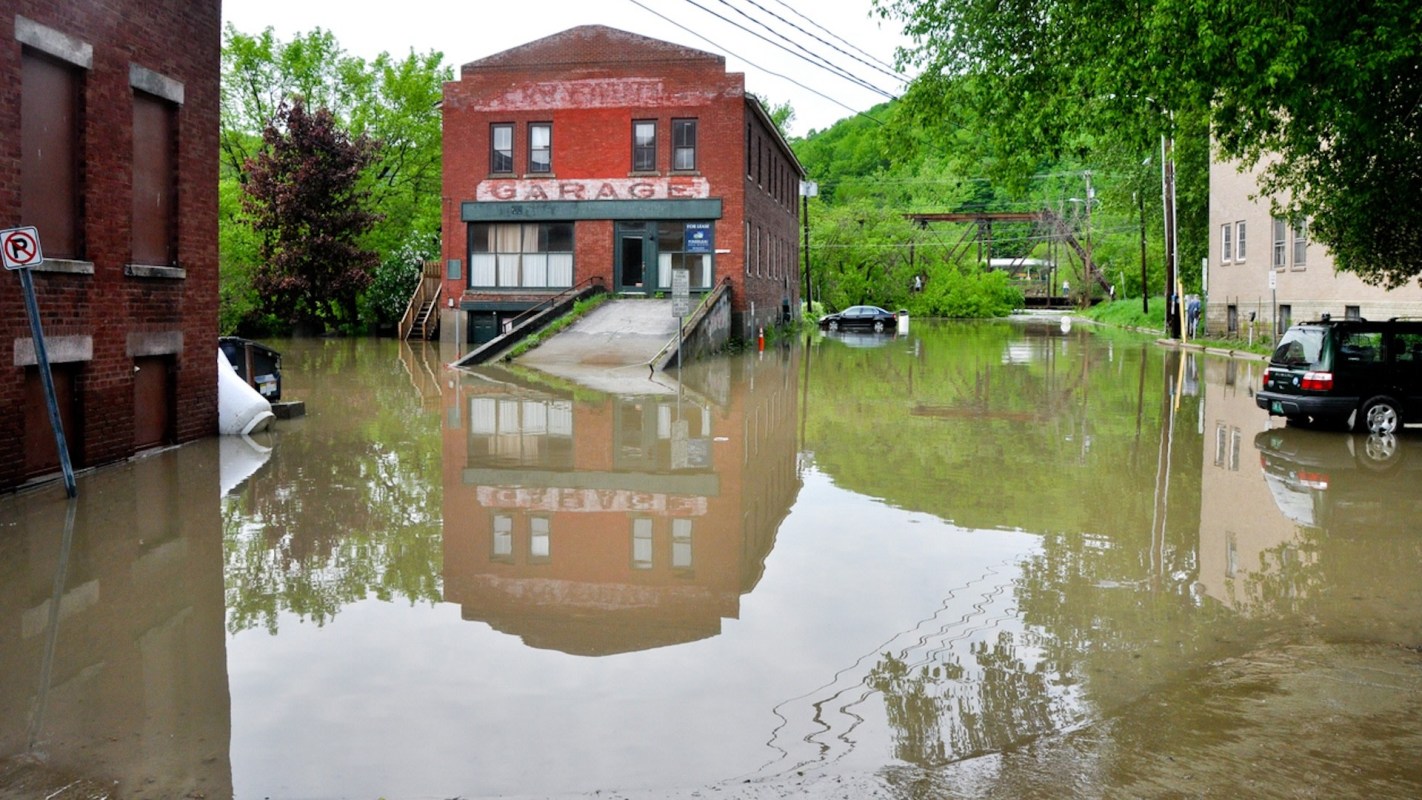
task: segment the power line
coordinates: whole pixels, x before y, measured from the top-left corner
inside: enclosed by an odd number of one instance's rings
[[[864,56],[863,58],[847,51],[790,21],[761,5],[755,0],[746,0],[752,5],[805,35],[844,55],[902,83],[907,83],[908,79],[896,69],[845,40],[790,6],[782,0],[775,0],[778,4],[805,20],[831,37],[852,48]]]
[[[853,74],[772,27],[764,21],[756,18],[744,10],[733,5],[727,0],[717,0],[722,4],[789,44],[803,52],[806,56],[800,56],[779,45],[776,46],[808,61],[814,65],[826,70],[842,78],[893,100],[894,95]],[[717,17],[753,35],[760,35],[718,15]],[[765,13],[771,13],[752,0],[747,1]],[[687,1],[697,6],[692,0]]]
[[[650,8],[639,0],[628,1],[679,29],[706,42],[718,50],[732,55],[764,73],[779,78],[845,109],[856,115],[864,117],[882,126],[884,122],[862,111],[857,110],[838,99],[810,87],[788,76],[762,66],[719,44],[705,35],[691,29]]]
[[[894,95],[847,72],[797,52],[703,5],[695,0],[684,0],[689,4],[710,15],[726,23],[818,68],[826,70],[840,78],[890,99],[895,99]],[[726,0],[717,1],[752,20],[756,21],[742,10],[730,5]]]
[[[824,27],[817,22],[791,6],[783,0],[776,0],[777,3],[818,29],[873,61],[893,71],[894,75],[900,75],[897,69],[867,52]]]

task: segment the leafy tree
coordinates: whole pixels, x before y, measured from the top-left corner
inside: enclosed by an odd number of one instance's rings
[[[791,138],[787,128],[795,118],[795,112],[792,105],[788,101],[780,103],[773,103],[767,98],[753,92],[749,94],[757,100],[768,115],[782,137],[789,142]]]
[[[239,197],[248,178],[247,164],[262,146],[262,133],[283,103],[301,99],[308,109],[327,108],[338,126],[354,137],[366,136],[382,143],[361,175],[370,208],[379,218],[361,237],[361,245],[376,252],[381,264],[401,264],[406,250],[413,247],[425,259],[439,251],[442,129],[439,107],[443,84],[454,76],[438,51],[395,58],[383,52],[371,62],[345,53],[331,33],[318,28],[283,43],[269,29],[252,36],[228,26],[224,32],[223,55],[220,180],[224,197]],[[219,212],[222,271],[222,318],[224,330],[251,323],[259,303],[249,276],[259,262],[251,224],[239,203],[222,203]],[[409,295],[398,298],[361,297],[359,305],[362,326],[389,326],[401,313]],[[366,292],[393,290],[396,285],[383,281]],[[400,308],[393,319],[384,315],[393,307]]]
[[[284,322],[296,326],[354,325],[357,296],[370,284],[372,271],[379,262],[378,254],[361,247],[358,240],[378,219],[365,205],[369,192],[360,185],[360,173],[373,159],[377,144],[365,136],[351,137],[338,128],[331,113],[323,108],[310,114],[300,99],[280,107],[264,135],[265,149],[248,161],[245,207],[260,238],[258,250],[261,259],[252,279],[264,307]]]
[[[363,297],[362,319],[373,321],[378,325],[384,326],[396,324],[404,314],[412,294],[422,278],[424,262],[430,258],[419,242],[411,242],[396,252],[383,258],[374,273],[370,287]]]
[[[1310,219],[1314,237],[1330,247],[1338,267],[1384,285],[1398,285],[1422,273],[1422,212],[1394,198],[1422,195],[1422,107],[1417,101],[1422,73],[1422,7],[1408,0],[1337,3],[1330,0],[1211,2],[1207,0],[1146,0],[1126,6],[1103,0],[1066,0],[1007,4],[994,0],[876,0],[881,14],[902,19],[917,45],[908,54],[926,76],[907,98],[926,114],[954,105],[968,106],[990,126],[1001,171],[1029,174],[1038,155],[1063,155],[1093,132],[1142,146],[1164,135],[1182,145],[1182,155],[1199,158],[1213,133],[1221,156],[1264,168],[1261,184],[1281,216]]]

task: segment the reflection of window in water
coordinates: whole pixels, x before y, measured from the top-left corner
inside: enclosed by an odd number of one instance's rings
[[[550,519],[543,517],[534,517],[529,520],[530,524],[530,534],[529,555],[532,563],[547,563],[551,558]]]
[[[690,569],[693,564],[692,539],[692,519],[672,519],[672,567],[679,569]]]
[[[694,402],[673,400],[660,401],[646,398],[619,400],[614,420],[615,435],[614,465],[620,469],[671,470],[710,468],[711,411]]]
[[[1240,464],[1240,454],[1242,438],[1242,431],[1237,427],[1231,428],[1231,442],[1229,460],[1229,470],[1238,472]]]
[[[1233,578],[1236,576],[1238,565],[1238,554],[1237,550],[1236,537],[1233,532],[1228,532],[1226,538],[1226,545],[1227,549],[1226,558],[1226,577]]]
[[[571,401],[545,401],[484,397],[474,397],[469,402],[469,455],[472,462],[479,463],[491,460],[550,466],[571,466],[573,417]]]
[[[634,518],[632,522],[632,565],[634,569],[651,569],[653,565],[653,521],[649,518]]]
[[[513,521],[511,517],[506,515],[497,515],[493,518],[492,539],[492,556],[495,561],[513,562]]]
[[[1216,425],[1214,466],[1221,467],[1225,464],[1226,445],[1228,433],[1227,428],[1222,422]]]

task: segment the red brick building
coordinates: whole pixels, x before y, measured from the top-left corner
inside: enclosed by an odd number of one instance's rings
[[[728,280],[733,294],[733,333],[744,338],[780,319],[783,308],[799,308],[799,186],[804,171],[758,101],[745,93],[743,74],[726,72],[724,57],[602,26],[582,26],[463,65],[460,80],[446,84],[444,94],[444,258],[447,266],[441,329],[464,342],[485,342],[497,333],[500,322],[561,291],[599,277],[608,289],[624,295],[670,294],[674,268],[688,269],[693,296]]]
[[[5,0],[0,19],[0,228],[36,226],[46,261],[32,273],[72,463],[80,467],[118,460],[144,449],[214,434],[217,420],[216,380],[218,276],[216,214],[220,49],[219,0],[112,0],[98,4],[59,0]],[[6,273],[0,285],[0,415],[0,488],[57,470],[58,462],[19,278]]]

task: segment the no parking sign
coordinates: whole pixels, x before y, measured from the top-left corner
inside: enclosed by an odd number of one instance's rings
[[[37,363],[44,390],[51,425],[55,438],[67,495],[71,498],[77,497],[77,488],[58,406],[35,294],[34,281],[29,268],[44,262],[37,230],[33,225],[0,231],[0,255],[7,270],[18,270],[30,324]]]
[[[13,270],[39,265],[44,261],[37,229],[32,226],[28,226],[0,231],[0,256],[3,256],[3,262],[6,269]]]

